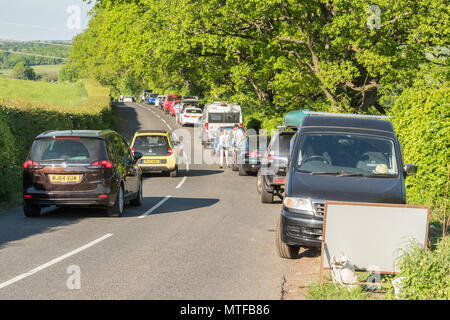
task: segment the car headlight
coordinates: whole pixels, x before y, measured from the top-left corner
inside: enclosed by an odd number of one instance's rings
[[[289,197],[285,197],[283,201],[284,206],[291,209],[314,212],[313,211],[313,209],[312,204],[310,199],[305,198]]]

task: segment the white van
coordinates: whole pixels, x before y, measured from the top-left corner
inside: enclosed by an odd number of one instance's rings
[[[201,125],[202,133],[201,131],[202,143],[204,145],[209,145],[213,143],[218,133],[218,127],[232,127],[237,123],[241,128],[243,125],[242,112],[239,104],[235,103],[230,103],[223,101],[217,101],[210,104],[205,105],[203,113],[202,126]]]

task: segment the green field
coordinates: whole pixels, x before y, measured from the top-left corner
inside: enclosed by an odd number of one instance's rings
[[[48,75],[49,77],[53,79],[57,79],[58,75],[59,72],[64,65],[62,64],[58,64],[54,65],[41,65],[31,66],[34,70],[37,75],[40,76]],[[11,78],[12,76],[12,69],[0,69],[0,76]]]
[[[0,99],[7,101],[15,101],[34,102],[38,105],[42,104],[58,106],[66,106],[68,107],[79,106],[83,103],[87,96],[86,89],[80,84],[58,84],[36,81],[20,80],[0,77]]]

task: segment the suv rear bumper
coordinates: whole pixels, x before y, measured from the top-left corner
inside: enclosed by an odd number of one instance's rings
[[[302,215],[292,214],[283,208],[281,214],[281,241],[289,245],[309,247],[320,247],[322,242],[323,220],[319,220],[314,216],[309,217],[306,215]]]

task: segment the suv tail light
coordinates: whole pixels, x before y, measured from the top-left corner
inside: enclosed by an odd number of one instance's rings
[[[273,161],[274,159],[274,153],[275,155],[274,151],[271,151],[268,156],[269,161]]]
[[[260,156],[259,152],[248,152],[244,155],[247,157],[258,157]]]
[[[167,156],[171,156],[173,153],[173,148],[171,148],[169,147],[167,151]]]
[[[243,127],[243,123],[240,123],[239,126],[242,127]]]
[[[205,127],[208,132],[209,129],[209,123],[205,123]]]
[[[105,160],[100,160],[102,161],[97,161],[93,163],[89,166],[89,168],[96,167],[112,168],[113,167],[113,163],[109,161]]]
[[[36,169],[41,168],[41,165],[37,162],[30,160],[28,160],[24,162],[23,167],[24,169],[28,169],[28,168],[32,169]]]

